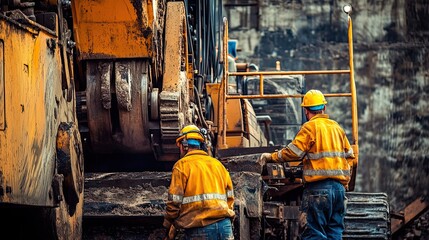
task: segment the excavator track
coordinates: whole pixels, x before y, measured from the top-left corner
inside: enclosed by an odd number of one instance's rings
[[[347,212],[345,218],[345,231],[343,234],[343,239],[351,240],[358,239],[390,239],[390,214],[389,205],[386,193],[368,193],[348,192],[346,195],[348,199],[347,208]]]

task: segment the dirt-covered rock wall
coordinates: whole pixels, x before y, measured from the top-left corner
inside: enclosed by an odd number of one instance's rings
[[[386,0],[382,1],[354,1],[351,16],[353,22],[355,79],[357,84],[358,104],[360,162],[356,190],[367,192],[386,192],[389,196],[392,210],[398,210],[420,197],[428,197],[429,175],[429,45],[429,2],[425,0]],[[238,39],[238,62],[251,62],[259,66],[261,70],[273,70],[276,61],[281,61],[282,70],[348,69],[347,26],[347,15],[341,10],[346,1],[329,0],[311,1],[271,1],[267,0],[255,1],[226,1],[225,14],[229,20],[230,38]],[[306,89],[317,88],[331,92],[349,92],[348,76],[331,76],[318,77],[306,76]],[[331,117],[339,121],[351,135],[351,122],[350,101],[329,97],[327,110]]]

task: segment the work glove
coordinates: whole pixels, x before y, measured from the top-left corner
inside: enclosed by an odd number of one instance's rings
[[[164,235],[163,240],[173,240],[175,237],[177,233],[175,226],[170,222],[168,220],[164,219],[164,221],[163,225],[165,230],[163,231]]]
[[[171,225],[169,229],[168,230],[167,235],[165,239],[166,240],[174,240],[177,234],[177,230],[174,225]]]
[[[262,153],[258,160],[258,161],[261,165],[265,165],[267,162],[271,162],[272,160],[272,158],[271,153]]]

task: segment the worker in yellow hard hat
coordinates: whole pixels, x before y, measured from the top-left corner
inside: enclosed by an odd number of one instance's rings
[[[304,123],[292,142],[282,149],[273,153],[263,153],[260,158],[261,163],[270,162],[284,162],[302,160],[304,189],[301,207],[302,217],[300,218],[305,226],[301,234],[301,239],[342,239],[342,234],[344,230],[344,217],[346,212],[345,195],[350,178],[350,167],[347,160],[355,158],[353,151],[344,131],[337,122],[331,119],[325,113],[327,102],[322,92],[318,90],[309,90],[304,96],[301,106],[304,108],[305,114],[308,121]]]
[[[194,125],[188,125],[181,130],[176,142],[180,150],[181,159],[177,161],[173,167],[170,187],[168,193],[168,198],[164,220],[164,226],[168,229],[184,229],[185,239],[195,239],[204,234],[210,239],[233,239],[232,220],[235,215],[233,206],[234,202],[233,186],[229,173],[222,163],[216,159],[208,155],[206,151],[202,150],[205,138],[200,129]],[[174,234],[170,234],[170,239],[173,239]]]

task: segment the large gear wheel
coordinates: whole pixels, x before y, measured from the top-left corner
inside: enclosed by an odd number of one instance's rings
[[[159,97],[160,105],[160,122],[161,136],[162,152],[160,160],[164,161],[173,160],[170,155],[177,156],[178,150],[175,144],[175,140],[181,128],[186,124],[191,122],[189,90],[189,81],[186,74],[186,48],[187,44],[186,31],[185,9],[182,2],[168,2],[165,27],[165,49],[167,49],[164,54],[165,60],[165,67],[162,90]]]

